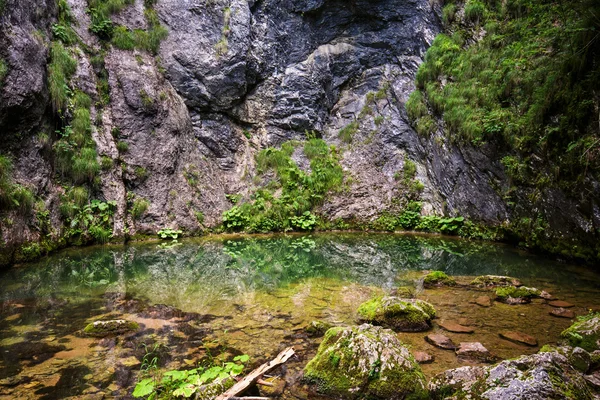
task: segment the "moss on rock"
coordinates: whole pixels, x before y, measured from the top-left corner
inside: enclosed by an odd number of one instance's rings
[[[307,365],[304,370],[304,380],[315,386],[320,393],[345,398],[378,398],[385,399],[428,398],[425,388],[425,378],[418,364],[408,350],[398,339],[392,331],[366,324],[356,327],[340,327],[332,328],[327,331],[315,357]]]
[[[470,284],[474,286],[481,287],[507,286],[521,286],[521,282],[517,279],[512,277],[505,276],[489,275],[483,275],[475,278]]]
[[[87,325],[84,329],[83,332],[85,335],[95,337],[101,337],[112,336],[121,334],[132,331],[135,331],[139,329],[139,325],[135,322],[124,320],[110,320],[106,321],[96,321]]]
[[[434,271],[427,274],[424,278],[423,282],[425,286],[452,286],[456,285],[456,281],[452,278],[451,278],[445,273],[441,271]]]
[[[591,313],[585,316],[578,317],[575,323],[561,333],[561,336],[566,339],[573,346],[577,346],[582,348],[589,352],[600,350],[599,340],[600,342],[600,313],[595,313]]]
[[[424,301],[416,299],[401,299],[397,297],[390,296],[381,298],[374,298],[360,305],[358,312],[360,322],[367,322],[391,328],[395,330],[412,332],[417,331],[423,331],[430,328],[430,321],[436,316],[436,311],[432,305]]]
[[[326,332],[328,330],[333,327],[332,326],[332,325],[326,322],[316,320],[318,321],[311,321],[311,322],[305,329],[306,333],[310,336],[314,337],[318,337],[323,336]]]
[[[511,286],[506,287],[501,287],[496,290],[496,296],[500,301],[505,302],[511,304],[517,304],[529,302],[532,298],[541,296],[541,291],[535,288],[527,287],[523,286],[519,287]]]

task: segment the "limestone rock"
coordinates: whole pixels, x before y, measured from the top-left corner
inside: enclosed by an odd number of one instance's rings
[[[372,299],[362,304],[358,309],[359,319],[363,322],[367,322],[391,328],[398,331],[423,331],[429,329],[431,319],[435,317],[436,312],[432,305],[424,301],[416,299],[403,299],[391,296]]]
[[[304,368],[304,379],[322,393],[343,398],[368,398],[403,399],[409,394],[425,394],[425,379],[418,364],[408,350],[398,339],[392,331],[367,324],[354,327],[336,327],[327,331],[315,357]]]
[[[332,327],[332,325],[326,322],[322,321],[311,321],[311,322],[305,329],[306,332],[309,336],[314,337],[320,337],[324,335],[326,331]]]
[[[568,340],[571,345],[580,347],[590,352],[600,349],[600,313],[592,313],[585,316],[580,316],[575,323],[561,333],[562,337]]]
[[[470,284],[479,287],[483,287],[510,286],[521,286],[521,283],[518,279],[506,276],[488,275],[483,275],[475,278]]]
[[[478,398],[492,400],[536,400],[559,399],[592,399],[592,395],[582,375],[571,366],[565,356],[555,351],[526,355],[513,360],[506,360],[489,367],[477,369],[470,367],[464,367],[447,371],[437,375],[432,379],[429,387],[432,398]]]
[[[457,356],[464,359],[468,359],[487,362],[491,359],[490,353],[481,343],[477,342],[461,342],[458,347],[456,351]]]
[[[496,289],[496,295],[497,299],[505,303],[510,304],[525,304],[530,302],[532,298],[540,296],[541,292],[537,289],[523,286],[519,287],[511,286],[507,286]]]

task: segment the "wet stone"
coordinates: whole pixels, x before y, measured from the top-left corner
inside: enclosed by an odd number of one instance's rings
[[[470,284],[479,287],[484,287],[507,286],[521,286],[521,282],[517,279],[512,277],[505,276],[489,275],[483,275],[475,278]]]
[[[456,352],[457,356],[461,358],[482,361],[487,361],[491,358],[489,352],[481,343],[477,342],[461,342]]]
[[[536,338],[527,334],[517,331],[505,331],[507,332],[502,332],[498,335],[502,338],[516,343],[523,344],[529,346],[533,346],[531,347],[537,346],[538,343]]]
[[[432,345],[442,349],[451,350],[455,350],[456,346],[451,339],[444,335],[440,334],[430,334],[425,336],[425,340]]]
[[[542,290],[541,294],[540,292],[540,296],[542,299],[549,300],[556,300],[556,297],[552,295],[544,290]]]
[[[574,304],[569,303],[565,301],[557,300],[553,301],[548,302],[549,305],[553,307],[565,308],[569,308],[574,307]]]
[[[419,351],[417,351],[413,353],[415,360],[420,364],[428,364],[433,362],[435,358],[431,355],[425,352]]]
[[[450,332],[457,333],[473,333],[475,329],[465,326],[461,325],[453,321],[439,321],[439,326],[446,330]]]
[[[555,308],[548,313],[551,315],[557,317],[564,318],[568,318],[570,319],[575,318],[575,313],[571,310],[563,308]]]
[[[475,304],[476,304],[483,307],[489,307],[492,305],[492,301],[490,297],[488,296],[480,296],[475,300]]]
[[[319,320],[315,321],[311,321],[309,325],[305,328],[306,333],[310,336],[313,337],[320,337],[324,335],[326,331],[332,327],[333,326],[329,323],[322,321],[317,321]]]
[[[139,329],[139,325],[135,322],[124,320],[109,320],[107,321],[96,321],[87,325],[84,329],[83,332],[85,335],[95,337],[104,337],[118,335]]]

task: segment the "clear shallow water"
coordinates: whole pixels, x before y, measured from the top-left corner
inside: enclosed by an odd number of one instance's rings
[[[491,274],[515,276],[527,285],[545,289],[557,297],[575,304],[574,311],[579,315],[600,307],[600,276],[588,270],[539,257],[501,245],[430,236],[352,233],[347,234],[291,235],[239,237],[215,237],[185,240],[182,245],[163,250],[155,243],[70,249],[33,264],[10,269],[1,274],[0,301],[0,397],[56,399],[83,394],[87,396],[127,397],[136,381],[141,361],[150,348],[157,357],[160,368],[183,368],[215,355],[225,357],[241,353],[250,354],[255,365],[265,361],[287,345],[295,345],[299,356],[289,364],[283,377],[289,384],[280,398],[304,397],[303,389],[296,381],[303,366],[316,351],[319,340],[307,337],[303,329],[312,320],[324,320],[334,324],[354,324],[358,305],[372,296],[388,292],[399,286],[415,286],[419,297],[436,305],[440,319],[457,321],[476,328],[472,335],[444,333],[456,341],[479,341],[499,357],[506,358],[538,351],[500,339],[497,333],[503,330],[519,330],[536,337],[541,345],[557,342],[561,330],[570,325],[570,321],[549,316],[550,307],[541,299],[528,305],[512,306],[496,303],[489,309],[472,304],[476,297],[493,292],[461,287],[422,290],[416,282],[427,270],[442,270],[467,284],[475,275]],[[435,324],[431,331],[423,333],[400,333],[399,337],[414,350],[426,351],[436,358],[435,363],[422,366],[428,376],[446,369],[463,365],[452,352],[435,349],[423,340],[425,334],[442,330]],[[79,331],[93,320],[123,318],[140,322],[140,332],[115,338],[101,339],[83,337]]]

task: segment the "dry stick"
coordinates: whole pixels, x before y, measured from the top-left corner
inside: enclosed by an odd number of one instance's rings
[[[267,363],[263,364],[234,385],[227,391],[215,398],[215,400],[231,400],[236,398],[236,396],[244,391],[262,377],[262,375],[274,368],[284,363],[295,354],[294,347],[289,347],[278,354],[276,358]]]

